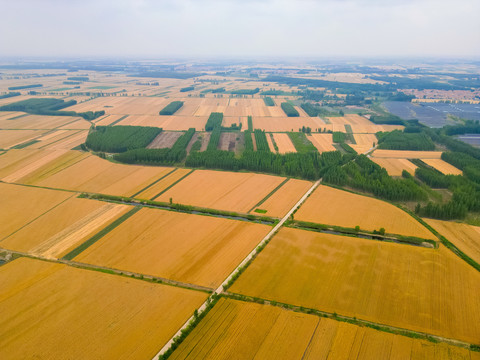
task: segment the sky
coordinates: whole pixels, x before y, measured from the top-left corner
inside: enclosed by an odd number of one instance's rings
[[[104,57],[143,58],[197,57],[209,58],[302,57],[413,57],[480,58],[480,0],[266,0],[0,0],[0,8],[3,16],[0,25],[0,57]]]

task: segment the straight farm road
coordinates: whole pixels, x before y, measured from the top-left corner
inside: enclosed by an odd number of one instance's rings
[[[204,312],[211,301],[213,301],[215,296],[224,292],[224,289],[239,270],[255,257],[258,252],[258,248],[267,243],[284,224],[289,218],[302,204],[308,197],[319,185],[322,179],[318,179],[311,187],[300,199],[287,213],[280,221],[257,245],[232,272],[212,294],[199,308],[197,316]],[[153,358],[152,360],[156,360],[159,356],[163,354],[171,347],[174,342],[174,339],[181,334],[181,332],[187,328],[191,321],[195,318],[193,314],[177,332],[172,337],[164,346]]]

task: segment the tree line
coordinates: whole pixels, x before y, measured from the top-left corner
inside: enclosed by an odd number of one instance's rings
[[[402,150],[406,150],[429,151],[435,150],[435,145],[431,138],[427,134],[423,132],[417,133],[407,133],[400,130],[396,130],[389,132],[379,132],[376,134],[378,139],[378,149]]]
[[[288,117],[299,117],[299,113],[298,112],[294,107],[293,105],[287,102],[284,102],[280,104],[282,109]]]
[[[34,84],[30,85],[16,86],[8,87],[8,90],[18,90],[34,88],[43,87],[43,84]]]
[[[0,99],[10,98],[11,97],[19,96],[22,94],[18,92],[10,92],[2,95],[0,95]]]
[[[5,105],[0,107],[0,111],[19,111],[37,115],[56,116],[79,116],[89,121],[93,120],[105,114],[104,110],[94,112],[90,111],[79,113],[72,111],[58,111],[76,104],[78,103],[74,100],[66,101],[54,98],[33,98]]]
[[[266,106],[275,106],[275,104],[272,98],[270,97],[264,97],[263,99]]]
[[[393,201],[411,201],[415,200],[420,201],[427,199],[427,195],[423,189],[411,178],[407,179],[394,179],[388,175],[387,171],[364,155],[359,155],[347,154],[343,156],[352,159],[343,166],[339,166],[331,167],[326,173],[323,179],[326,183],[342,186],[348,186],[355,189],[372,194],[383,199]]]
[[[85,143],[88,148],[94,151],[113,153],[119,153],[148,146],[163,129],[155,127],[131,126],[97,126],[89,132]]]
[[[205,131],[211,131],[218,127],[219,128],[221,128],[222,120],[223,122],[223,113],[219,112],[212,112],[207,120],[205,127]]]
[[[187,154],[187,147],[192,138],[195,133],[195,128],[191,128],[181,136],[180,136],[171,148],[153,149],[139,148],[114,155],[114,159],[120,162],[132,164],[159,165],[169,165],[178,163],[184,160]]]
[[[318,179],[328,168],[341,162],[343,156],[338,152],[326,152],[321,154],[317,153],[307,153],[301,154],[297,153],[283,154],[277,154],[267,151],[257,151],[245,150],[240,158],[236,158],[233,152],[217,150],[190,153],[186,160],[185,165],[189,167],[196,167],[214,169],[220,169],[234,171],[243,170],[263,172],[279,175],[297,177],[310,180]]]
[[[163,108],[159,113],[159,115],[172,115],[182,107],[184,103],[183,101],[173,101]]]

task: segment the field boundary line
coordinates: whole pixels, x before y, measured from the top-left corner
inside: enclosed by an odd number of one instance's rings
[[[102,238],[107,234],[141,209],[141,207],[135,207],[127,212],[105,227],[100,230],[94,235],[81,244],[77,247],[62,257],[62,260],[71,260],[77,256],[89,247]]]
[[[287,177],[284,181],[283,181],[268,194],[261,200],[248,211],[248,213],[252,212],[253,210],[261,205],[267,200],[283,186],[291,179]]]
[[[155,199],[164,193],[177,184],[191,174],[196,170],[194,169],[192,169],[192,170],[173,183],[156,195],[149,200],[153,200]]]
[[[171,174],[177,170],[178,170],[178,168],[174,168],[173,170],[162,176],[158,179],[156,180],[152,183],[148,185],[134,194],[128,197],[134,198],[139,194],[148,189]]]
[[[268,233],[257,245],[244,259],[230,274],[222,283],[207,299],[187,321],[180,328],[152,359],[153,360],[157,360],[160,356],[169,351],[172,346],[176,345],[177,339],[181,339],[181,335],[189,328],[190,324],[195,322],[198,317],[202,315],[205,311],[209,309],[210,304],[213,302],[227,289],[230,282],[236,279],[238,275],[256,256],[271,239],[289,218],[303,203],[315,189],[319,186],[321,180],[319,178],[295,204],[273,229],[271,229]]]

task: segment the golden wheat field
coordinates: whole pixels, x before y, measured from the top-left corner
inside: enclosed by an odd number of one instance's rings
[[[360,154],[368,152],[374,145],[375,144],[377,144],[377,138],[375,134],[353,134],[356,144],[350,144],[351,147]]]
[[[58,129],[77,130],[87,130],[91,127],[91,123],[90,122],[83,119],[79,119],[79,120],[74,121],[59,127]]]
[[[441,159],[420,159],[428,165],[434,168],[442,173],[446,175],[461,175],[462,171],[450,164]]]
[[[158,115],[160,110],[170,102],[169,99],[158,97],[99,97],[64,109],[67,111],[74,111],[79,112],[104,110],[106,114],[123,115]]]
[[[273,137],[278,148],[278,152],[281,154],[289,153],[292,152],[296,152],[296,149],[287,133],[273,133]]]
[[[122,196],[130,196],[143,189],[162,176],[166,169],[162,167],[136,166],[113,163],[95,156],[89,156],[65,168],[60,171],[52,173],[57,164],[52,164],[50,168],[43,171],[52,175],[38,179],[29,179],[29,183],[40,186],[77,191],[100,193]]]
[[[377,149],[372,153],[372,157],[379,158],[386,158],[409,159],[440,159],[442,152],[440,151],[421,151],[399,150],[391,150]]]
[[[51,149],[66,149],[70,150],[84,143],[88,135],[88,131],[86,130],[81,130],[79,131],[75,131],[75,134],[67,137],[57,142],[50,144],[44,148]]]
[[[170,357],[170,360],[207,358],[212,359],[282,359],[340,360],[345,359],[361,360],[380,359],[388,360],[431,359],[446,359],[465,360],[476,359],[480,356],[465,349],[442,343],[434,343],[423,340],[392,334],[312,315],[297,313],[276,307],[222,298],[195,329]]]
[[[30,145],[25,148],[32,149],[46,148],[49,149],[55,148],[59,143],[63,143],[66,139],[71,138],[81,133],[81,130],[53,130],[40,137],[35,139],[37,142]]]
[[[253,207],[279,185],[285,178],[275,176],[251,173],[238,173],[221,171],[201,170],[196,170],[191,174],[155,199],[155,200],[167,202],[171,199],[174,203],[185,204],[203,207],[222,209],[231,211],[246,212],[250,211]]]
[[[118,123],[118,125],[152,126],[161,128],[168,131],[174,131],[187,130],[190,128],[194,128],[199,131],[204,129],[208,116],[175,116],[177,115],[170,116],[148,115],[131,115]]]
[[[480,227],[466,224],[425,218],[424,221],[426,222],[456,246],[463,252],[478,263],[480,263]]]
[[[320,185],[311,195],[295,214],[295,219],[310,222],[354,228],[358,225],[362,229],[371,231],[378,230],[383,227],[387,233],[404,235],[436,240],[436,237],[426,228],[410,215],[395,206],[383,201],[373,198],[356,194],[326,186]]]
[[[407,159],[399,158],[371,158],[372,161],[384,168],[385,168],[390,176],[402,176],[403,169],[411,174],[414,175],[417,166]]]
[[[312,134],[307,136],[307,137],[317,149],[320,153],[330,151],[336,151],[336,149],[333,145],[333,143],[332,134]]]
[[[47,165],[66,154],[68,150],[60,149],[58,150],[45,151],[43,156],[11,173],[7,176],[3,177],[2,181],[9,182],[16,182],[20,179],[27,176],[33,172],[41,168],[46,165]]]
[[[84,240],[91,236],[106,224],[114,220],[129,210],[129,206],[71,197],[27,224],[17,231],[0,241],[0,247],[13,250],[25,252],[42,257],[53,258],[60,257],[74,248]]]
[[[36,149],[12,149],[0,155],[0,178],[4,179],[4,177],[9,175],[36,161],[40,160],[45,154],[48,154],[48,151]]]
[[[34,115],[24,114],[26,116],[16,115],[20,117],[14,119],[0,118],[0,129],[18,129],[22,130],[29,129],[44,129],[42,130],[54,129],[83,119],[79,117],[61,116],[56,116]]]
[[[380,323],[479,344],[480,339],[480,273],[444,247],[433,249],[314,232],[287,228],[283,228],[234,284],[229,291],[311,308]]]
[[[33,140],[38,137],[44,134],[47,131],[41,130],[0,130],[0,149],[8,149],[17,145]]]
[[[212,288],[218,287],[236,267],[253,249],[270,230],[270,226],[220,218],[144,208],[75,258],[78,261],[162,277]]]
[[[44,359],[79,359],[94,358],[113,359],[152,358],[194,311],[207,297],[206,293],[152,283],[36,260],[21,258],[0,267],[0,281],[2,285],[0,292],[0,305],[2,316],[2,325],[0,329],[0,357],[5,360],[33,358]]]
[[[32,221],[39,216],[50,210],[74,195],[69,192],[51,190],[4,183],[0,183],[0,192],[2,195],[0,210],[0,238],[2,239],[10,235]]]
[[[140,193],[134,196],[137,198],[151,200],[149,199],[153,199],[170,186],[191,172],[191,169],[177,168],[163,168],[166,170],[159,175],[159,180],[152,184]]]
[[[275,146],[273,140],[273,135],[272,133],[268,133],[266,134],[266,138],[268,145],[269,149],[272,153],[276,153],[277,152],[275,148]]]
[[[323,128],[327,125],[319,118],[307,117],[288,117],[284,116],[269,117],[253,116],[253,125],[255,129],[259,129],[264,130],[267,132],[278,132],[297,131],[304,126],[312,129]]]
[[[290,179],[275,192],[263,203],[256,208],[259,209],[267,210],[266,215],[281,218],[287,214],[287,213],[309,189],[313,184],[309,181],[293,179]],[[253,214],[262,215],[253,211],[252,211]]]
[[[397,129],[403,129],[403,126],[395,125],[379,125],[375,124],[369,120],[362,116],[355,114],[346,114],[345,116],[333,117],[329,117],[327,118],[332,127],[330,130],[337,131],[346,132],[346,125],[351,127],[353,133],[358,134],[362,133],[363,134],[374,134],[380,131],[391,131]]]
[[[35,161],[30,163],[21,163],[22,166],[9,174],[8,177],[16,177],[16,174],[21,175],[17,180],[17,182],[30,185],[34,182],[37,182],[59,172],[64,169],[77,163],[90,156],[90,154],[77,151],[68,151],[64,152],[61,150],[52,150],[41,150],[37,153],[44,156],[40,157],[35,156]],[[48,162],[44,162],[45,157],[50,160]],[[52,154],[59,154],[59,156],[52,157]],[[17,154],[20,155],[25,156],[22,154]]]

